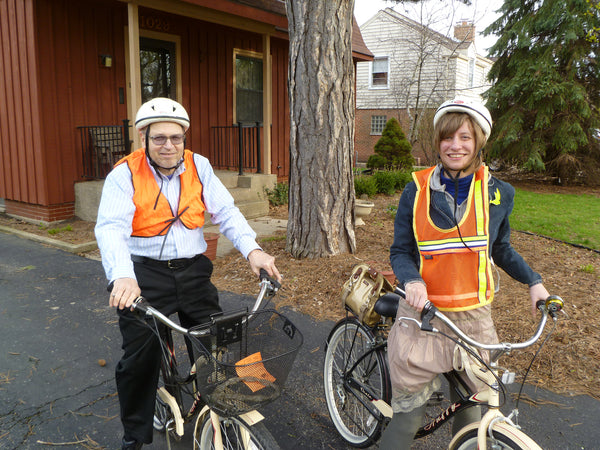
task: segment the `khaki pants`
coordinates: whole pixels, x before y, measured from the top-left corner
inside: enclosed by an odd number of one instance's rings
[[[452,370],[455,343],[441,334],[421,331],[415,323],[397,320],[390,332],[388,340],[388,354],[393,394],[392,405],[394,412],[408,412],[426,403],[431,395],[440,385],[438,375]],[[444,312],[461,330],[474,339],[486,344],[497,343],[498,339],[491,316],[491,305],[468,311],[454,312]],[[413,317],[420,320],[420,314],[400,300],[397,317]],[[435,318],[431,325],[450,336],[455,335],[447,326]],[[488,359],[487,352],[480,352],[487,363]],[[474,386],[467,378],[467,384]]]

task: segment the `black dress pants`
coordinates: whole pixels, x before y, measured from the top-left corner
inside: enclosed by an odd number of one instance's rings
[[[161,352],[159,340],[148,327],[135,315],[127,310],[118,310],[120,331],[123,339],[122,346],[124,353],[116,368],[116,381],[121,410],[121,418],[125,437],[147,444],[152,442],[155,399],[160,367]],[[207,321],[210,315],[220,311],[217,289],[210,280],[213,266],[211,261],[203,255],[199,255],[189,266],[172,269],[163,263],[154,261],[134,262],[134,269],[141,291],[141,295],[147,299],[151,305],[167,316],[177,312],[182,326],[187,328]]]

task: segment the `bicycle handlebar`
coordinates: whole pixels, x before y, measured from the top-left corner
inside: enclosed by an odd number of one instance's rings
[[[173,321],[149,304],[145,298],[140,296],[136,299],[132,305],[132,310],[142,313],[146,316],[155,318],[165,325],[177,332],[184,334],[189,334],[196,337],[207,336],[210,332],[210,328],[192,330],[182,327]],[[281,284],[269,276],[265,269],[260,269],[260,291],[252,308],[247,317],[251,317],[262,305],[265,299],[273,296],[281,286]]]
[[[469,337],[429,301],[427,301],[421,313],[421,321],[410,317],[398,317],[397,320],[412,321],[416,323],[423,331],[427,331],[439,333],[440,331],[430,324],[430,320],[436,317],[449,327],[459,338],[470,345],[481,349],[493,351],[509,352],[513,349],[520,349],[528,347],[534,344],[540,337],[547,321],[549,314],[555,322],[557,313],[561,311],[564,305],[564,301],[560,297],[552,295],[545,300],[541,300],[536,303],[536,307],[541,311],[542,316],[534,335],[526,341],[518,343],[511,343],[503,342],[496,344],[483,344]],[[404,297],[405,293],[400,288],[396,288],[396,293]]]

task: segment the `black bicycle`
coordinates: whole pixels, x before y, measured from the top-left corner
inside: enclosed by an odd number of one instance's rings
[[[397,287],[395,292],[384,295],[376,302],[375,309],[383,318],[374,328],[366,326],[354,316],[348,307],[347,316],[335,325],[327,340],[323,374],[326,401],[330,416],[341,437],[352,446],[362,448],[376,443],[383,429],[393,414],[390,404],[392,394],[387,356],[387,336],[389,328],[397,313],[398,303],[405,293]],[[488,405],[488,411],[479,422],[467,426],[458,432],[449,445],[449,449],[484,449],[488,447],[496,449],[540,449],[538,445],[522,431],[516,422],[517,408],[507,418],[499,411],[502,404],[501,397],[506,396],[505,385],[514,381],[514,373],[507,371],[500,375],[501,368],[496,364],[499,358],[513,350],[526,348],[534,344],[541,336],[549,315],[556,324],[557,313],[562,310],[564,303],[558,296],[551,296],[545,301],[538,302],[537,307],[542,313],[536,332],[530,339],[521,343],[503,343],[490,345],[477,342],[468,337],[450,320],[430,303],[424,308],[420,321],[405,316],[397,319],[419,326],[423,331],[441,333],[430,321],[435,318],[448,326],[457,337],[446,335],[464,349],[465,357],[463,362],[486,387],[481,391],[473,393],[455,370],[445,374],[450,389],[458,395],[459,400],[444,410],[436,417],[417,431],[415,440],[431,434],[458,412],[477,405]],[[474,349],[483,349],[490,351],[490,362],[486,364]],[[434,401],[439,402],[440,393],[436,393]]]
[[[169,449],[171,436],[178,441],[184,434],[184,425],[195,420],[193,443],[193,449],[278,449],[279,445],[262,422],[264,418],[256,409],[278,398],[303,340],[302,334],[289,319],[272,309],[264,308],[269,299],[273,297],[280,286],[262,270],[260,280],[260,291],[250,312],[246,309],[213,315],[208,323],[186,329],[171,320],[152,307],[141,297],[132,305],[158,337],[162,348],[161,374],[156,399],[154,430],[166,433]]]

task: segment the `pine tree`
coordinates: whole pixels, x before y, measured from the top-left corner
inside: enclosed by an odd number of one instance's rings
[[[495,120],[491,143],[491,156],[518,163],[528,170],[550,169],[558,175],[584,169],[582,162],[590,158],[598,159],[598,142],[596,136],[600,124],[598,106],[600,102],[600,76],[597,59],[599,55],[598,29],[600,18],[597,0],[505,0],[501,10],[502,16],[486,30],[487,34],[493,33],[501,36],[490,50],[490,56],[497,59],[490,73],[490,79],[495,83],[486,95]]]
[[[374,146],[374,150],[376,154],[371,156],[367,163],[367,167],[377,168],[388,166],[408,169],[412,169],[414,163],[414,159],[411,153],[412,147],[405,135],[397,119],[392,117],[387,122],[382,132],[382,136]]]

